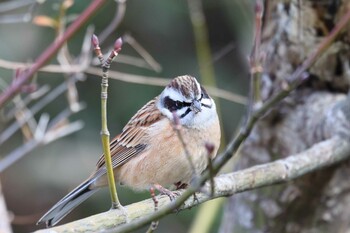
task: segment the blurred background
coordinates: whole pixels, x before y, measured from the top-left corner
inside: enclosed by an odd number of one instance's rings
[[[76,84],[80,101],[86,104],[85,109],[69,117],[70,121],[81,121],[85,124],[81,130],[43,146],[38,147],[0,174],[0,179],[7,206],[12,215],[14,232],[28,232],[39,228],[34,224],[51,206],[90,175],[102,151],[100,139],[100,78],[95,75],[86,74],[86,78]],[[113,63],[111,69],[126,73],[170,79],[178,75],[189,74],[201,80],[192,25],[189,14],[188,1],[182,0],[175,1],[153,0],[128,0],[124,17],[120,25],[106,40],[101,46],[105,54],[117,37],[129,34],[159,63],[162,69],[158,72],[128,64]],[[217,87],[224,90],[246,96],[248,88],[248,56],[250,52],[252,41],[253,12],[252,1],[226,0],[204,0],[203,5]],[[11,18],[19,19],[31,10],[26,6],[4,12],[6,4],[17,2],[31,2],[29,1],[0,1],[0,20],[0,59],[13,62],[32,63],[57,36],[53,28],[33,21],[19,22],[6,20]],[[108,106],[108,123],[111,136],[118,134],[127,122],[139,108],[162,91],[163,87],[148,85],[136,84],[110,79]],[[79,56],[88,25],[93,25],[97,35],[105,29],[114,17],[117,6],[116,1],[109,1],[68,43],[68,49],[73,56]],[[233,134],[245,108],[242,104],[223,99],[217,98],[222,120],[222,148]],[[108,210],[110,206],[109,191],[105,189],[100,191],[77,208],[60,223],[67,222]],[[160,221],[158,232],[187,232],[198,208],[194,208],[166,217]],[[33,17],[44,16],[57,20],[60,16],[60,8],[64,1],[54,0],[40,3],[33,12]],[[42,113],[46,113],[53,118],[68,106],[66,94],[62,93],[33,117],[38,121]],[[38,72],[34,81],[38,86],[49,85],[51,90],[60,85],[67,76],[60,73]],[[149,192],[137,193],[125,187],[118,187],[119,198],[124,206],[150,197]],[[27,141],[20,130],[0,146],[1,159]],[[64,16],[68,23],[73,20],[86,8],[91,1],[68,1],[72,4],[66,11]],[[12,80],[15,71],[5,68],[0,64],[1,92]],[[121,55],[140,56],[133,47],[126,43],[123,47]],[[1,120],[1,133],[14,121]],[[216,222],[212,227],[211,232],[216,232],[220,219],[218,214]],[[51,64],[58,64],[57,58],[53,58]],[[14,107],[10,103],[5,111]]]

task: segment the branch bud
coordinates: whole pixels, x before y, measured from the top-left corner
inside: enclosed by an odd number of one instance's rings
[[[99,42],[98,38],[94,33],[91,38],[91,42],[94,48],[95,49],[99,47]]]
[[[115,41],[114,46],[114,50],[116,53],[120,53],[118,52],[122,49],[123,41],[121,37],[120,37]]]

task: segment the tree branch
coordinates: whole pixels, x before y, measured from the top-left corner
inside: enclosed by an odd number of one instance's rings
[[[141,75],[125,73],[117,71],[109,70],[109,78],[124,82],[145,85],[159,86],[163,87],[169,83],[170,79],[159,77],[143,76]],[[94,67],[89,67],[88,63],[84,62],[83,64],[66,66],[56,65],[53,64],[47,65],[39,69],[38,71],[53,73],[69,73],[76,72],[74,73],[82,72],[95,75],[98,78],[101,72],[100,68]],[[205,86],[205,87],[209,93],[213,96],[220,98],[243,105],[247,104],[247,100],[244,96],[237,94],[231,92],[226,90],[211,86]],[[27,63],[23,63],[8,61],[0,59],[0,67],[7,69],[12,69],[14,70],[18,68],[25,68],[32,64]]]
[[[20,75],[17,80],[12,83],[0,96],[0,108],[2,108],[4,104],[8,101],[19,92],[22,86],[29,81],[30,81],[34,74],[49,61],[54,54],[60,49],[67,40],[71,38],[82,25],[87,22],[87,21],[99,8],[103,6],[107,1],[103,0],[94,0],[82,14],[68,27],[66,31],[62,36],[57,38],[39,57],[33,65],[25,72]]]
[[[201,193],[196,194],[198,201],[194,201],[193,197],[188,199],[179,209],[179,211],[190,208],[199,204],[215,198],[229,196],[237,193],[284,182],[298,178],[304,175],[328,166],[333,165],[350,157],[350,143],[340,137],[336,136],[328,140],[319,143],[307,150],[284,159],[277,160],[273,162],[256,166],[236,172],[223,175],[214,178],[215,186],[215,192],[212,198],[210,194],[210,185],[208,181],[203,188]],[[57,227],[36,231],[36,233],[61,232],[71,231],[73,229],[77,232],[109,230],[112,232],[128,232],[129,229],[125,229],[126,225],[118,226],[122,224],[133,225],[138,223],[136,219],[154,213],[154,204],[151,198],[143,201],[126,206],[127,218],[118,210],[112,210],[92,216]],[[165,196],[158,197],[159,208],[171,204],[169,198]],[[180,194],[185,193],[181,189]]]

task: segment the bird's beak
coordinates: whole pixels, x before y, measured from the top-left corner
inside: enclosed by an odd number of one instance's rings
[[[202,108],[201,107],[201,102],[198,100],[194,100],[191,105],[190,109],[195,113],[201,112]]]

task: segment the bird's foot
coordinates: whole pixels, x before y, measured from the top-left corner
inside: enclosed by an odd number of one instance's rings
[[[179,194],[175,192],[169,190],[158,184],[154,184],[153,187],[158,190],[161,194],[166,195],[170,198],[170,201],[174,201]]]
[[[199,204],[199,200],[196,194],[197,193],[193,193],[193,204],[196,205],[194,204]]]

